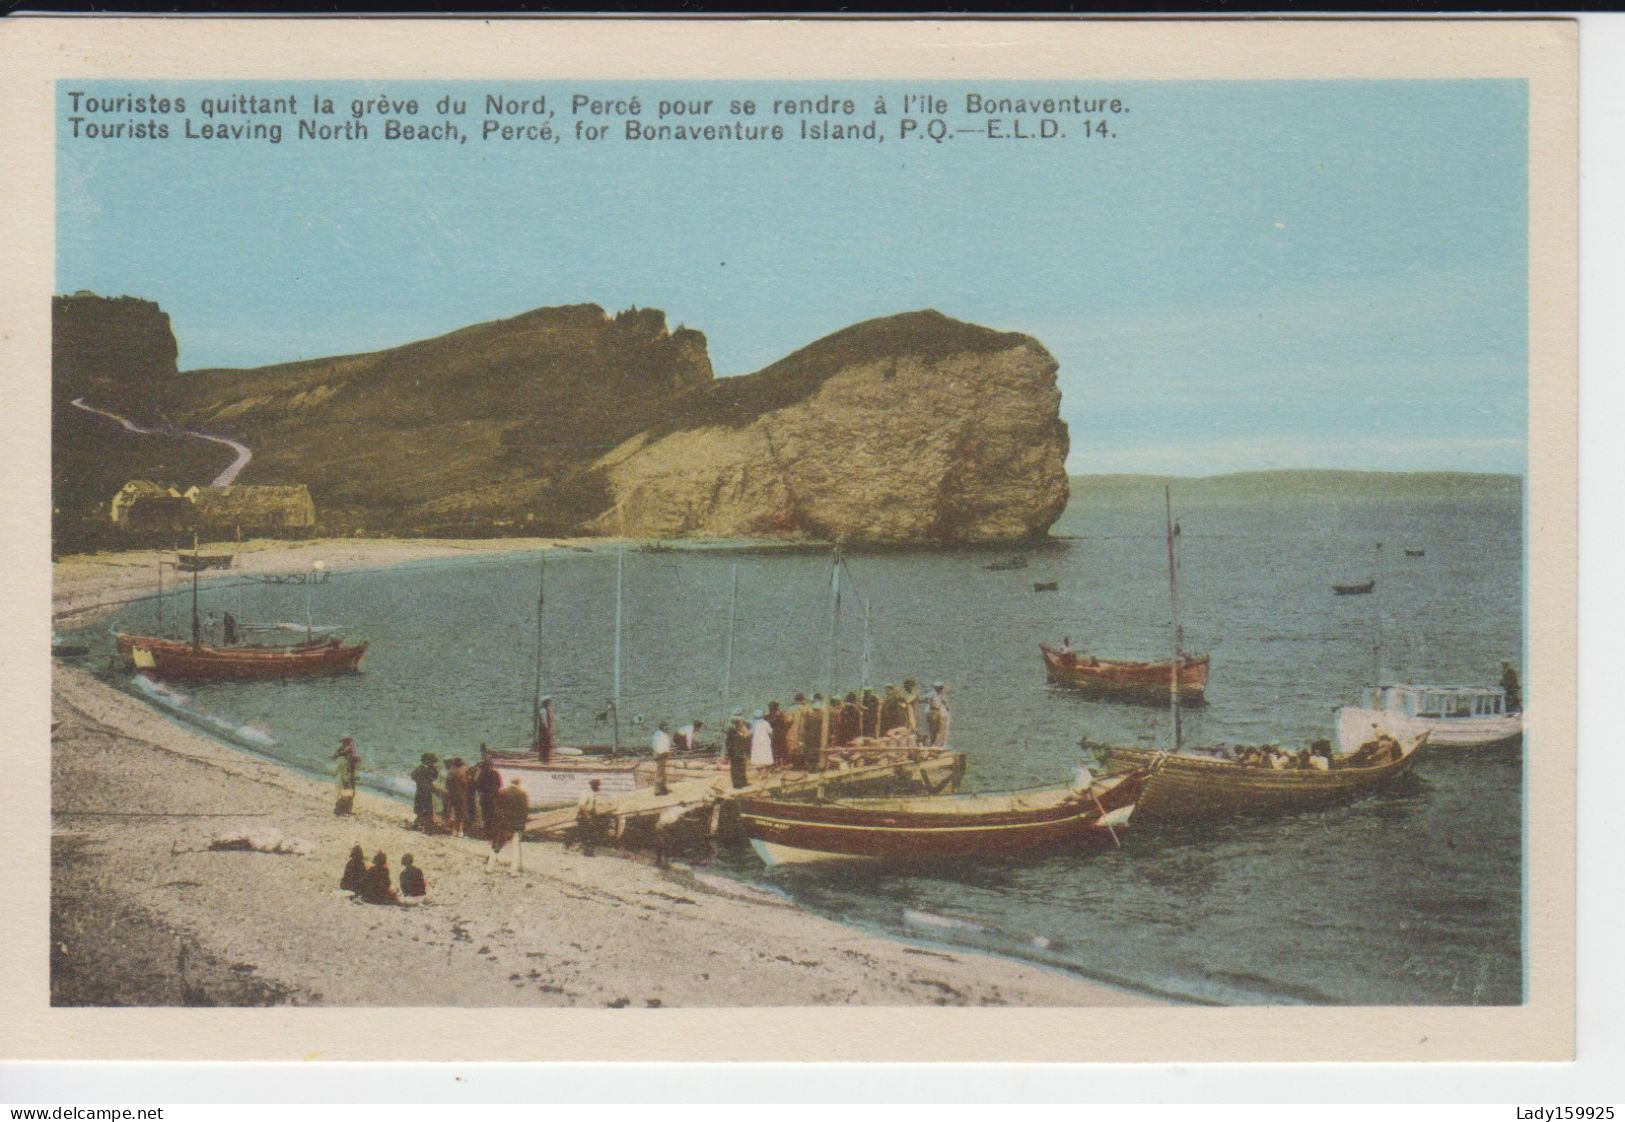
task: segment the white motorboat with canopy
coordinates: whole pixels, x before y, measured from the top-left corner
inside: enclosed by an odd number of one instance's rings
[[[1337,732],[1343,751],[1350,751],[1372,738],[1374,731],[1402,739],[1427,731],[1429,745],[1445,748],[1479,748],[1511,743],[1522,737],[1523,712],[1508,711],[1506,691],[1501,687],[1392,684],[1375,688],[1364,707],[1344,707],[1337,711]]]

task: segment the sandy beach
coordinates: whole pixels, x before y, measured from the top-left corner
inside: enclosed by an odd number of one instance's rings
[[[553,843],[527,842],[523,875],[485,869],[486,843],[411,832],[407,805],[363,791],[351,819],[333,816],[333,787],[205,738],[77,669],[58,663],[53,673],[51,996],[57,1005],[233,1005],[674,1007],[791,1005],[1113,1006],[1147,1004],[1150,999],[1015,961],[883,938],[809,914],[771,893],[687,866],[660,869],[641,857],[603,850],[591,858]],[[203,550],[235,553],[240,570],[289,572],[319,560],[334,571],[567,543],[501,539],[470,542],[361,540],[233,543]],[[157,553],[147,551],[64,558],[54,568],[53,619],[74,625],[153,590]],[[387,854],[393,871],[410,852],[429,880],[428,903],[413,908],[361,905],[336,887],[347,853],[355,845]],[[216,835],[270,830],[310,844],[309,856],[208,849]]]

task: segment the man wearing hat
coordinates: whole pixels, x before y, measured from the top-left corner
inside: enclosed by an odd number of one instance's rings
[[[412,771],[410,776],[415,783],[414,808],[414,828],[427,833],[435,830],[434,798],[436,791],[435,783],[439,779],[438,758],[434,753],[423,753],[420,759],[420,765]]]
[[[334,810],[335,815],[347,816],[353,814],[353,805],[356,792],[360,758],[352,738],[344,737],[339,748],[334,755],[336,762],[336,776],[338,795]]]
[[[936,681],[932,687],[932,692],[928,698],[929,712],[928,717],[930,745],[936,747],[943,747],[947,745],[951,720],[951,713],[946,696],[947,686],[943,681]]]
[[[736,789],[748,785],[747,763],[751,749],[751,731],[742,707],[733,709],[724,739],[725,751],[729,766],[731,784]]]
[[[522,844],[529,817],[529,801],[518,776],[513,776],[498,793],[496,800],[496,821],[490,837],[491,847],[487,862],[487,869],[495,868],[501,851],[511,846],[512,852],[511,875],[522,873]]]
[[[798,692],[794,695],[792,708],[788,712],[789,719],[787,733],[788,762],[798,765],[801,759],[804,731],[810,715],[810,710],[804,693]]]

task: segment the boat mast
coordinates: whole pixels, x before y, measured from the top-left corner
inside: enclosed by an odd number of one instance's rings
[[[838,631],[841,605],[840,586],[840,573],[842,562],[841,551],[838,544],[834,549],[832,560],[831,615],[826,681],[826,696],[823,711],[819,768],[823,768],[823,753],[828,749],[830,741],[830,718],[834,695],[837,661]]]
[[[617,570],[615,612],[613,684],[611,707],[613,723],[613,734],[612,755],[618,755],[620,744],[619,711],[621,703],[623,601],[624,569],[624,542],[617,550]]]
[[[1182,721],[1180,701],[1180,681],[1183,661],[1182,630],[1179,621],[1179,608],[1175,543],[1175,529],[1171,514],[1171,486],[1165,485],[1166,540],[1169,571],[1174,649],[1174,656],[1170,674],[1170,704],[1172,713],[1175,752],[1182,747]]]
[[[163,616],[164,594],[162,577],[163,571],[163,556],[160,552],[157,563],[158,575],[157,622],[157,633],[159,637],[164,637],[164,620]]]
[[[872,658],[871,635],[871,603],[866,597],[863,601],[864,621],[861,673],[861,687],[866,690],[871,687],[871,670]]]
[[[738,582],[738,566],[736,561],[731,568],[731,588],[729,601],[728,622],[725,650],[725,661],[722,688],[722,708],[728,711],[731,689],[731,676],[733,664]]]
[[[540,745],[542,720],[541,705],[543,650],[543,635],[545,595],[545,553],[541,561],[538,592],[536,636],[536,650],[533,701],[533,731],[532,748]]]

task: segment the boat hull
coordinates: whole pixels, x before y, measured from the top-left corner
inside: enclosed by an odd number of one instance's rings
[[[1386,733],[1402,740],[1426,732],[1429,745],[1435,748],[1471,749],[1509,746],[1521,741],[1523,733],[1523,713],[1461,718],[1420,718],[1389,710],[1345,707],[1339,710],[1336,719],[1339,744],[1345,752],[1353,750],[1377,733]]]
[[[1240,814],[1281,814],[1338,805],[1374,791],[1409,770],[1427,738],[1425,734],[1400,743],[1401,757],[1375,765],[1334,767],[1324,771],[1305,768],[1271,769],[1213,757],[1165,753],[1156,750],[1113,747],[1104,751],[1112,767],[1142,769],[1149,773],[1135,813],[1138,821],[1151,824],[1171,824],[1220,818]]]
[[[1168,704],[1173,668],[1172,660],[1157,662],[1098,659],[1040,644],[1049,682],[1093,696],[1151,704]],[[1179,673],[1179,697],[1182,704],[1199,704],[1204,700],[1209,671],[1209,655],[1190,655],[1183,660]]]
[[[119,645],[133,666],[168,680],[260,680],[325,676],[357,672],[369,646],[365,643],[346,646],[334,639],[285,647],[215,647],[210,645],[120,636]]]
[[[1092,791],[1059,790],[1020,797],[971,796],[802,802],[780,799],[742,799],[739,808],[741,828],[760,857],[769,864],[860,860],[899,863],[924,863],[1040,853],[1112,845],[1125,830],[1144,776],[1132,773],[1096,783]]]

